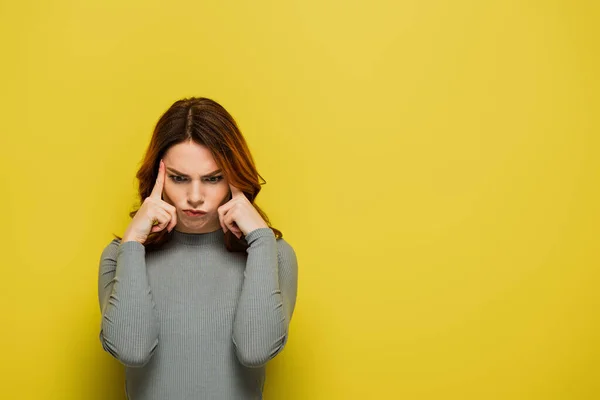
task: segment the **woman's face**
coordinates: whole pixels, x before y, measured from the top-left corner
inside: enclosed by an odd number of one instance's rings
[[[176,230],[185,233],[204,233],[213,232],[221,228],[217,208],[226,203],[230,198],[230,190],[229,185],[207,147],[196,143],[190,140],[172,146],[168,149],[163,158],[166,169],[166,177],[163,190],[163,200],[176,208],[177,220]],[[183,210],[193,210],[206,211],[205,215],[193,216],[187,215]]]

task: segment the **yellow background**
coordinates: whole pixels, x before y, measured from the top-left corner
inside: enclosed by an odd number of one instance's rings
[[[123,399],[123,367],[100,348],[97,272],[101,249],[126,228],[135,198],[135,174],[156,120],[179,97],[208,96],[222,103],[238,121],[267,183],[257,200],[298,253],[300,271],[298,300],[287,348],[267,366],[266,400],[428,399],[600,399],[599,183],[600,171],[599,8],[596,1],[415,1],[80,1],[6,1],[0,3],[1,71],[2,270],[1,399]]]

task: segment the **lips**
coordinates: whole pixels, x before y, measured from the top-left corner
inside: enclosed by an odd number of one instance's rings
[[[199,210],[183,210],[183,211],[186,215],[193,216],[201,216],[206,214],[206,212]]]

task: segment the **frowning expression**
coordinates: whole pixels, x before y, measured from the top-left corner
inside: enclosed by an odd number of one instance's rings
[[[177,208],[177,224],[174,228],[178,231],[188,233],[206,233],[221,229],[217,209],[230,199],[230,189],[227,180],[214,159],[208,147],[199,144],[190,140],[171,146],[162,158],[166,168],[166,177],[163,192],[163,200]],[[204,211],[206,214],[193,215],[192,210]]]

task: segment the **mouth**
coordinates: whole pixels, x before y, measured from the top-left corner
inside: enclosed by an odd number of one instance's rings
[[[183,210],[184,213],[189,216],[194,217],[199,217],[207,214],[206,212],[197,210]]]

